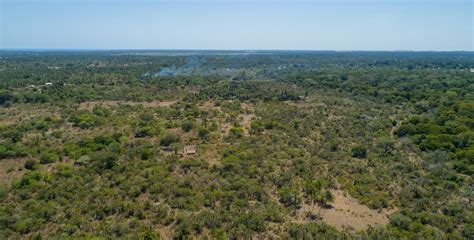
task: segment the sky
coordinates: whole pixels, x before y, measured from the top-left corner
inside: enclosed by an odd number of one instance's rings
[[[0,0],[0,49],[209,49],[232,50],[250,49],[259,50],[358,50],[473,51],[474,39],[474,0],[260,0],[81,0]]]

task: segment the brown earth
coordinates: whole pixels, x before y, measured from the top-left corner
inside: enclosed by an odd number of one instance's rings
[[[240,114],[239,117],[239,119],[241,119],[240,123],[244,131],[244,135],[248,136],[249,134],[250,127],[252,119],[254,119],[256,116],[253,114]]]
[[[2,159],[4,160],[0,160],[0,185],[4,186],[8,186],[14,181],[20,179],[27,170],[23,168],[25,163],[26,159]]]
[[[397,210],[395,209],[386,209],[379,211],[370,208],[365,205],[359,203],[359,201],[348,194],[340,190],[332,190],[331,192],[335,198],[330,204],[332,208],[320,208],[311,204],[304,203],[301,209],[298,210],[295,221],[299,223],[303,223],[311,221],[306,216],[308,212],[312,212],[314,214],[319,214],[323,221],[339,230],[366,231],[370,226],[385,225],[389,224],[389,216]]]

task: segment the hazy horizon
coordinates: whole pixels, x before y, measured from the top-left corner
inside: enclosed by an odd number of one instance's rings
[[[421,52],[419,53],[428,52],[438,53],[467,52],[474,52],[474,50],[382,50],[384,49],[378,50],[350,49],[345,50],[323,49],[178,49],[140,48],[96,48],[97,49],[89,48],[0,48],[0,51],[33,51],[31,52],[39,51],[57,51],[61,52],[62,51],[66,52],[71,51],[92,51],[90,52],[96,51],[100,52],[101,51],[221,51],[250,52],[315,52],[377,52],[401,52],[399,53],[408,52]]]
[[[317,0],[313,1],[265,0],[255,3],[246,0],[202,1],[194,0],[158,1],[144,0],[133,1],[87,0],[83,1],[73,0],[2,0],[0,4],[1,11],[0,26],[0,49],[9,50],[220,50],[254,50],[337,51],[473,51],[473,4],[470,0],[439,1],[417,0],[413,1],[377,0],[339,0],[333,1]]]

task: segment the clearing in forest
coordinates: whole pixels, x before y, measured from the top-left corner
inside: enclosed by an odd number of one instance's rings
[[[20,179],[26,171],[24,168],[24,164],[26,160],[27,159],[2,159],[0,162],[0,185],[3,186],[8,186],[13,182],[16,180]]]
[[[306,216],[308,212],[312,212],[315,214],[319,213],[323,221],[339,230],[366,231],[370,226],[383,225],[387,225],[389,222],[389,216],[397,209],[386,209],[379,211],[370,208],[362,204],[356,199],[352,197],[348,194],[340,190],[335,190],[331,191],[335,199],[330,203],[331,208],[320,208],[311,204],[304,203],[297,213],[295,222],[305,222],[309,221]]]

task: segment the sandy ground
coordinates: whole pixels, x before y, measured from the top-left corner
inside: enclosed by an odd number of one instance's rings
[[[319,212],[323,221],[339,230],[348,229],[348,230],[361,231],[367,230],[369,226],[386,225],[389,223],[389,216],[397,209],[386,209],[382,211],[373,210],[364,205],[360,204],[358,200],[340,190],[334,190],[330,192],[334,195],[334,201],[329,204],[333,207],[328,209],[322,208],[321,210],[318,206],[314,206],[311,204],[303,204],[301,209],[298,210],[296,217],[296,222],[302,223],[310,221],[306,216],[308,212],[312,211],[315,215]]]

